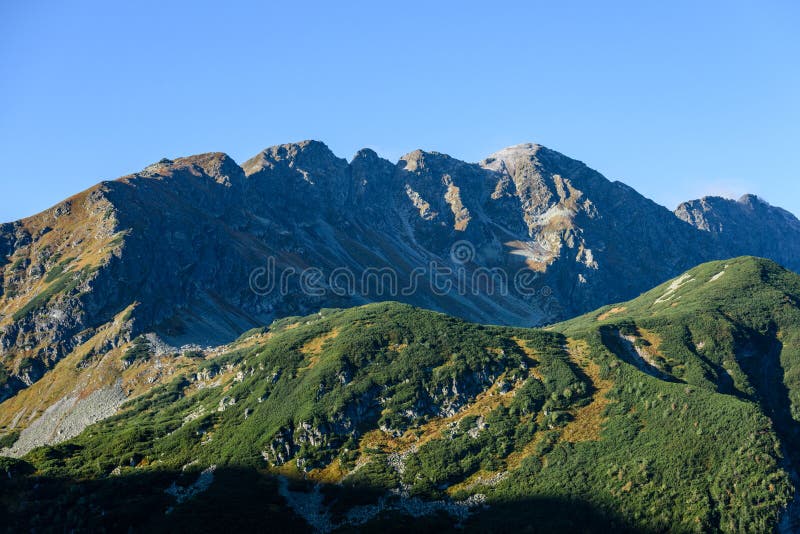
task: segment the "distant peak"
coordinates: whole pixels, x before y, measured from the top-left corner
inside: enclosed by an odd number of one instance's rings
[[[323,142],[315,140],[304,140],[297,142],[289,143],[271,146],[263,150],[260,154],[268,154],[274,157],[293,157],[302,153],[323,154],[333,156],[333,153],[327,145]]]
[[[537,155],[544,147],[535,143],[523,143],[504,148],[491,154],[479,164],[483,167],[495,171],[506,171],[513,175],[518,161],[525,159],[529,160]]]
[[[253,175],[266,168],[272,168],[278,166],[299,164],[310,167],[326,167],[346,165],[346,160],[337,157],[324,142],[313,140],[306,140],[298,142],[278,145],[269,147],[244,163],[242,166],[247,176]]]
[[[749,206],[760,205],[767,206],[771,206],[769,203],[757,195],[748,193],[741,196],[737,201],[740,205],[741,204]]]
[[[217,168],[231,164],[236,165],[235,161],[231,157],[224,153],[220,152],[211,152],[178,158],[170,163],[175,167],[183,167],[191,165],[196,165],[204,169],[209,168]]]
[[[506,147],[490,155],[489,157],[499,157],[509,155],[534,155],[544,148],[541,144],[528,142],[526,143],[522,143]]]
[[[459,164],[464,163],[446,154],[434,151],[426,151],[421,149],[417,149],[406,154],[400,158],[398,164],[404,167],[404,169],[412,172],[427,167],[455,162]]]
[[[738,205],[742,207],[749,207],[762,206],[772,208],[773,206],[757,195],[747,193],[737,199],[715,195],[708,195],[704,196],[699,199],[686,201],[680,204],[678,209],[685,208],[692,208],[703,207],[707,209],[711,209],[725,205],[730,206]]]
[[[279,145],[290,150],[295,149],[300,152],[310,152],[330,154],[333,155],[331,150],[324,142],[316,140],[304,140],[299,142],[282,145]]]
[[[382,157],[373,150],[369,148],[363,148],[354,155],[350,163],[351,167],[357,172],[370,172],[367,170],[376,168],[389,169],[394,169],[395,163],[389,161]]]
[[[421,149],[416,149],[406,154],[399,159],[404,160],[415,160],[427,158],[437,158],[452,159],[449,155],[435,151],[428,151]]]
[[[213,178],[219,183],[228,186],[241,181],[243,178],[243,171],[239,165],[227,154],[220,152],[212,152],[178,159],[173,163],[176,167],[184,165],[188,166],[193,165],[199,167],[209,176]]]
[[[490,155],[489,157],[498,157],[508,155],[534,155],[544,148],[545,148],[542,144],[527,142],[514,145],[503,148]]]
[[[369,148],[361,148],[354,156],[352,161],[361,160],[373,160],[380,159],[380,156],[373,150]]]
[[[142,170],[140,174],[147,176],[148,175],[156,175],[170,168],[173,165],[174,161],[167,158],[163,158],[158,161],[147,166]]]
[[[238,165],[230,156],[221,152],[212,152],[177,158],[173,160],[164,158],[144,168],[138,175],[146,177],[174,175],[176,172],[188,170],[191,174],[197,175],[201,173],[213,178],[216,182],[225,185],[230,185],[243,177],[242,169]]]

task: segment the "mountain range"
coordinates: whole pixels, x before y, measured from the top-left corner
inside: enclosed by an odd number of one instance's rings
[[[0,226],[0,261],[3,265],[0,293],[0,348],[6,373],[4,398],[39,379],[55,363],[107,329],[110,346],[152,331],[172,345],[215,345],[232,340],[243,331],[284,316],[389,299],[403,301],[475,321],[520,326],[535,326],[561,320],[612,302],[629,298],[699,263],[747,254],[769,258],[791,269],[800,269],[800,222],[789,213],[748,195],[736,202],[718,198],[687,202],[672,213],[621,183],[609,181],[585,165],[539,145],[524,144],[499,151],[478,164],[465,163],[443,154],[414,151],[394,165],[367,149],[359,151],[349,164],[318,141],[270,147],[240,166],[225,154],[217,153],[161,161],[135,174],[100,184],[36,216]],[[297,276],[287,282],[285,291],[253,291],[252,274],[271,265],[277,274],[318,268],[324,283],[335,269],[347,269],[359,283],[365,270],[391,269],[395,288],[374,277],[346,291],[303,291]],[[432,267],[452,270],[453,283],[462,269],[470,281],[476,268],[502,273],[512,290],[503,292],[478,283],[464,291],[438,291],[427,277],[404,295],[415,279],[415,268],[430,271]],[[469,261],[453,261],[453,245],[464,241]],[[527,277],[526,291],[514,291],[514,276],[522,270]]]
[[[795,334],[800,262],[800,220],[750,194],[736,201],[711,196],[683,203],[673,212],[559,152],[531,143],[506,148],[474,164],[434,152],[414,151],[393,163],[364,148],[349,162],[335,156],[322,142],[308,141],[269,148],[240,165],[221,152],[160,161],[135,174],[103,182],[33,217],[0,225],[0,449],[12,484],[1,491],[4,504],[21,495],[54,513],[34,516],[22,502],[4,507],[10,516],[34,529],[65,516],[76,529],[161,528],[131,516],[143,486],[153,488],[143,502],[171,521],[203,516],[197,503],[232,484],[218,481],[245,477],[251,490],[269,502],[275,521],[327,531],[367,526],[384,529],[388,516],[411,516],[434,529],[459,522],[479,530],[512,528],[529,520],[519,506],[525,500],[544,528],[586,529],[594,523],[630,530],[755,530],[790,525],[798,456]],[[109,518],[98,522],[68,512],[81,497]],[[545,518],[546,507],[582,509],[581,518]],[[700,463],[718,474],[710,481],[694,471]],[[234,507],[245,522],[256,519],[248,510]],[[507,521],[495,524],[498,509],[507,510]],[[107,499],[128,494],[118,507]]]

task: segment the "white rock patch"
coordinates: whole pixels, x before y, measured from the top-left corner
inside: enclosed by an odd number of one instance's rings
[[[660,297],[655,300],[656,304],[665,302],[673,298],[676,292],[684,285],[695,280],[691,275],[687,273],[682,275],[678,278],[672,281],[669,286],[666,292]]]
[[[717,280],[723,276],[729,266],[729,264],[725,264],[722,271],[716,274],[709,279],[709,283]]]
[[[197,479],[194,483],[187,487],[179,486],[174,483],[164,491],[175,498],[177,503],[180,504],[208,490],[214,479],[214,473],[216,466],[212,465],[201,472]]]
[[[279,481],[279,491],[293,511],[305,519],[315,532],[327,533],[346,526],[357,527],[368,522],[383,512],[389,510],[397,511],[413,517],[423,517],[443,511],[458,521],[457,526],[469,516],[475,508],[486,507],[486,495],[476,494],[462,501],[425,501],[416,497],[411,498],[402,490],[393,490],[390,494],[380,498],[376,504],[357,506],[351,509],[342,523],[334,523],[328,508],[324,503],[324,498],[318,485],[310,492],[290,491],[287,479],[281,477]]]

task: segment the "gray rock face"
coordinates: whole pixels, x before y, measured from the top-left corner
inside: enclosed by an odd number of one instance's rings
[[[0,399],[13,395],[126,311],[120,342],[154,331],[171,345],[216,345],[282,316],[307,314],[324,307],[344,307],[380,300],[399,300],[480,322],[532,326],[563,319],[610,302],[625,300],[703,261],[747,254],[764,256],[800,269],[800,223],[791,214],[748,196],[737,202],[711,198],[685,203],[673,214],[620,182],[612,182],[580,162],[538,145],[526,144],[503,149],[478,164],[468,163],[435,152],[413,151],[394,164],[364,148],[348,164],[317,140],[271,147],[239,166],[226,154],[214,153],[158,162],[133,175],[99,185],[27,220],[0,225],[0,358]],[[311,267],[319,275],[311,285],[299,275]]]
[[[512,253],[523,255],[531,269],[541,273],[546,285],[552,288],[563,316],[571,316],[617,300],[618,296],[639,294],[650,283],[664,280],[711,257],[727,255],[724,250],[714,248],[708,236],[699,233],[661,206],[643,197],[631,188],[619,182],[611,182],[582,163],[538,145],[525,144],[507,148],[487,158],[481,165],[494,171],[497,177],[491,198],[506,199],[506,212],[513,207],[514,198],[520,205],[513,212],[525,222],[521,238],[517,238]]]
[[[675,214],[681,219],[710,234],[719,245],[733,256],[744,255],[752,255],[770,258],[786,267],[796,271],[800,270],[800,221],[788,211],[770,205],[759,197],[752,195],[744,195],[737,201],[716,197],[708,197],[683,203],[676,209]]]
[[[40,417],[22,431],[18,439],[10,448],[0,449],[0,455],[14,457],[21,457],[37,447],[61,442],[75,437],[88,426],[114,414],[127,397],[117,383],[114,387],[97,390],[84,398],[74,395],[65,397],[53,405]]]

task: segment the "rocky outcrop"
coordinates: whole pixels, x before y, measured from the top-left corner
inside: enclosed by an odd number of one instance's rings
[[[397,437],[428,420],[451,417],[475,401],[477,397],[493,386],[500,374],[509,369],[521,367],[521,360],[517,356],[508,358],[501,354],[499,358],[472,369],[468,366],[447,364],[441,367],[436,375],[429,369],[426,373],[425,387],[419,389],[414,396],[416,400],[409,406],[397,401],[396,397],[407,398],[406,379],[380,387],[375,386],[358,395],[351,397],[328,418],[286,423],[272,436],[261,453],[263,459],[270,464],[280,466],[294,459],[299,467],[306,471],[327,465],[347,442],[360,440],[365,428],[378,427],[383,433]],[[326,402],[325,394],[342,395],[341,390],[334,392],[329,388],[319,388],[326,393],[317,396],[316,401],[322,404]],[[385,417],[393,413],[398,417]],[[220,403],[230,398],[225,396]],[[497,389],[504,393],[509,390]]]
[[[112,321],[124,307],[117,307],[117,295],[124,290],[113,274],[119,263],[123,237],[118,227],[115,208],[108,199],[105,188],[101,185],[73,197],[39,215],[4,226],[0,231],[0,246],[4,247],[5,265],[2,269],[2,291],[0,295],[0,355],[5,370],[0,375],[0,396],[9,396],[35,382],[52,366],[92,336],[98,329]]]
[[[282,428],[273,437],[267,449],[261,452],[263,459],[273,465],[279,466],[288,462],[296,453],[298,448],[293,439],[293,432],[291,428]]]
[[[788,211],[772,206],[755,195],[745,195],[737,200],[715,197],[706,197],[679,205],[675,212],[678,217],[710,235],[719,246],[733,256],[750,255],[769,258],[795,271],[800,270],[800,221]]]
[[[520,256],[531,270],[540,273],[545,284],[554,290],[561,314],[575,315],[589,308],[618,300],[618,296],[639,294],[647,285],[643,280],[662,281],[709,258],[727,253],[713,247],[709,239],[675,217],[666,209],[645,198],[621,182],[612,182],[582,163],[539,145],[525,144],[505,149],[487,158],[480,165],[497,173],[492,196],[509,202],[515,197],[519,203],[518,212],[525,224],[524,233],[506,244],[508,253]]]
[[[174,497],[177,504],[181,504],[208,490],[214,481],[214,473],[216,469],[216,465],[211,465],[199,474],[197,480],[188,486],[180,486],[175,482],[164,492]]]

